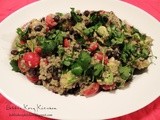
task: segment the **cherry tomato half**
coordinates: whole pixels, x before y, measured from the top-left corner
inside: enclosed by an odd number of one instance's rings
[[[26,65],[24,60],[20,58],[18,61],[18,67],[22,73],[24,73],[28,71],[29,69],[30,68]]]
[[[26,44],[26,41],[24,40],[20,40],[20,44],[22,45]]]
[[[42,48],[40,46],[36,46],[38,47],[35,47],[34,52],[38,53],[39,55],[42,51]]]
[[[57,25],[57,22],[55,22],[51,15],[50,15],[46,16],[46,17],[45,21],[47,26],[50,28],[51,28]]]
[[[98,43],[96,42],[92,42],[89,47],[88,50],[92,52],[93,51],[95,51],[98,47]]]
[[[93,96],[94,95],[99,91],[99,87],[100,87],[98,83],[92,83],[92,84],[83,90],[82,91],[82,95],[86,96],[87,97]]]
[[[39,66],[40,62],[40,57],[37,53],[33,52],[28,52],[24,54],[23,57],[24,60],[27,66],[31,68],[35,68]]]
[[[108,62],[108,58],[109,57],[105,56],[102,55],[104,54],[101,52],[96,53],[94,54],[94,58],[101,61],[103,60],[103,57],[104,57],[104,65],[105,64],[109,63]]]
[[[64,39],[64,41],[63,46],[66,47],[70,47],[70,40],[66,39]]]

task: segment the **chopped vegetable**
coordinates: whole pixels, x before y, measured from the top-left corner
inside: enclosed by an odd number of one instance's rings
[[[95,95],[99,90],[99,84],[97,83],[92,83],[92,84],[83,90],[82,89],[81,94],[87,97],[89,97]]]
[[[95,51],[98,47],[98,43],[96,42],[92,42],[89,47],[88,50],[91,51]]]
[[[94,76],[96,76],[100,75],[104,68],[104,66],[102,64],[98,63],[99,64],[95,64],[94,67]]]
[[[27,35],[28,33],[28,29],[22,30],[21,28],[17,28],[17,33],[19,36],[21,41],[22,40],[26,40]]]
[[[14,60],[11,60],[10,63],[11,67],[12,65],[12,70],[16,72],[20,72],[20,70],[18,66],[18,61]]]
[[[122,79],[126,80],[130,78],[133,73],[133,69],[132,68],[128,66],[124,66],[124,68],[122,65],[119,69],[120,75],[122,78]]]
[[[64,39],[64,41],[63,46],[66,47],[70,47],[70,41],[68,39]]]
[[[70,11],[71,15],[71,17],[77,24],[77,22],[81,22],[82,20],[82,18],[76,13],[74,8],[71,8],[71,13]]]
[[[35,68],[39,66],[40,62],[40,56],[36,53],[32,52],[28,52],[24,54],[22,59],[24,60],[26,65],[31,68]]]

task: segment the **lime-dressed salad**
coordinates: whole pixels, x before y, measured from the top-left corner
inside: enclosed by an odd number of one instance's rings
[[[110,12],[102,10],[97,11],[91,10],[86,10],[82,12],[73,8],[72,7],[70,13],[60,13],[50,14],[40,19],[34,19],[17,29],[17,36],[13,44],[11,52],[11,59],[10,63],[13,71],[19,72],[25,75],[29,80],[35,84],[45,86],[49,90],[55,93],[66,95],[68,94],[81,95],[89,97],[94,95],[101,91],[110,91],[115,89],[122,88],[130,81],[137,70],[140,71],[148,68],[151,63],[150,59],[152,55],[151,53],[152,39],[124,21],[118,18],[112,11]]]

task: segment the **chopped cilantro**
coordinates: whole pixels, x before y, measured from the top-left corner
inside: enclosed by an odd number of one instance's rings
[[[12,65],[12,70],[16,72],[20,72],[20,70],[18,66],[18,61],[16,60],[11,60],[10,63],[11,67]]]
[[[121,66],[119,69],[120,77],[121,75],[122,79],[126,80],[130,78],[133,73],[133,68],[132,68],[128,66]]]

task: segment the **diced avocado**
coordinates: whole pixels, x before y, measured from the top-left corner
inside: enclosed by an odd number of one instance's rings
[[[37,44],[35,39],[31,40],[27,40],[28,49],[29,47],[32,52],[33,52],[36,45]]]
[[[113,79],[114,81],[113,73],[108,73],[104,79],[104,82],[108,85],[112,85],[114,83]]]
[[[84,23],[78,23],[72,28],[78,32],[82,33],[83,31],[86,27],[85,27]]]
[[[102,79],[98,79],[97,82],[101,85],[112,85],[114,82],[114,76],[112,72],[104,72],[102,76]]]
[[[60,81],[60,83],[61,87],[66,88],[72,88],[73,84],[77,82],[78,81],[78,77],[77,79],[76,76],[74,74],[73,75],[71,71],[66,72],[68,73],[62,74]]]
[[[109,35],[109,34],[106,27],[104,26],[100,26],[97,30],[97,32],[100,36],[104,37],[108,37]]]

